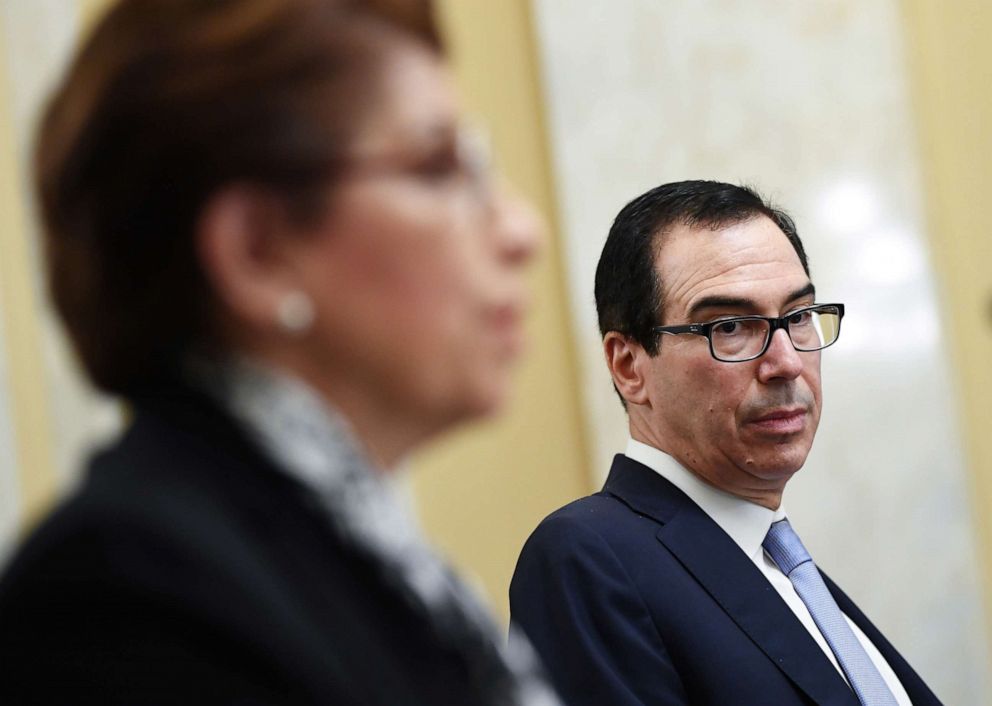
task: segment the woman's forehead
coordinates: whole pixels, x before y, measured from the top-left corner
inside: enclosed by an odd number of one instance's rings
[[[455,130],[459,115],[457,96],[449,70],[437,55],[411,42],[400,45],[390,51],[378,76],[369,87],[373,108],[369,113],[358,137],[359,141],[377,142],[431,139]]]

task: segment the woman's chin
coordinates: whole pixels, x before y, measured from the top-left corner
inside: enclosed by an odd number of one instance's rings
[[[460,390],[456,400],[452,400],[447,417],[449,421],[448,426],[454,427],[473,422],[483,421],[492,417],[503,411],[509,400],[509,381],[506,375],[496,373],[477,385],[470,387],[464,387]]]

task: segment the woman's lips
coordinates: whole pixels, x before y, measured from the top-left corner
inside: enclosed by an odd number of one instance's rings
[[[780,435],[793,434],[805,430],[807,412],[803,409],[794,409],[792,410],[777,410],[763,415],[748,422],[749,426],[765,433]]]
[[[495,334],[500,339],[507,354],[515,358],[520,354],[524,344],[524,336],[523,323],[525,308],[524,302],[513,302],[494,307],[489,312],[489,320]]]

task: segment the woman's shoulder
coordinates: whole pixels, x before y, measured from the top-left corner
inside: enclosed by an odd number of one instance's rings
[[[182,582],[190,573],[202,578],[262,569],[263,557],[272,553],[267,544],[283,541],[285,533],[313,534],[321,524],[306,492],[290,477],[270,465],[236,429],[214,411],[201,408],[198,402],[167,410],[152,407],[136,406],[131,424],[119,439],[93,455],[80,475],[80,481],[29,534],[4,573],[3,585],[20,580],[116,581]],[[324,552],[329,561],[334,553]]]
[[[63,664],[116,665],[117,673],[107,684],[160,688],[163,684],[148,660],[167,659],[177,675],[197,673],[196,663],[232,665],[234,682],[219,684],[218,689],[253,686],[256,677],[266,684],[290,685],[337,703],[395,703],[384,695],[440,693],[463,677],[456,662],[435,644],[399,595],[387,588],[368,562],[342,547],[316,501],[287,478],[268,478],[273,472],[248,449],[233,449],[216,427],[140,408],[122,438],[94,456],[78,489],[33,531],[0,581],[0,653],[23,665],[51,654]],[[410,703],[437,701],[410,696]]]

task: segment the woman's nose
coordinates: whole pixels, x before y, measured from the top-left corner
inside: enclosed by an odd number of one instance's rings
[[[500,254],[506,260],[515,264],[525,264],[534,258],[544,244],[545,236],[545,226],[542,218],[531,204],[504,185],[499,185],[494,196],[494,229]]]

